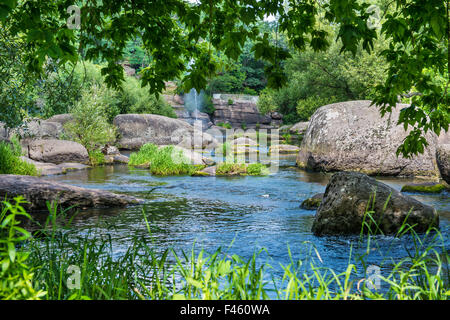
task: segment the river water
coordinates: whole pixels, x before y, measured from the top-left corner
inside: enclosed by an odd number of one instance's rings
[[[353,257],[366,251],[365,244],[358,246],[359,236],[331,237],[316,237],[310,232],[315,212],[300,209],[301,202],[317,193],[324,192],[330,175],[319,173],[309,173],[295,168],[295,157],[283,157],[278,173],[264,177],[190,177],[186,176],[168,177],[154,177],[146,169],[134,169],[124,165],[100,167],[46,178],[78,186],[122,193],[146,199],[145,212],[151,224],[151,234],[148,233],[143,214],[143,205],[123,209],[81,210],[72,223],[72,232],[82,235],[93,230],[98,233],[111,235],[114,254],[119,255],[127,250],[132,237],[137,235],[151,238],[157,252],[170,248],[188,251],[195,245],[196,250],[203,249],[212,253],[222,246],[230,255],[235,254],[248,259],[259,249],[268,249],[259,257],[272,266],[269,272],[281,275],[280,264],[287,265],[290,261],[288,247],[294,259],[304,259],[311,254],[311,246],[315,247],[314,255],[319,264],[337,271],[344,271],[349,261],[350,253]],[[408,238],[398,239],[388,236],[377,236],[367,262],[381,266],[386,258],[400,259],[407,255],[407,249],[411,244]],[[445,192],[438,195],[412,194],[415,198],[436,208],[440,214],[440,226],[447,251],[450,246],[450,194]],[[379,179],[398,190],[410,180],[392,179]]]

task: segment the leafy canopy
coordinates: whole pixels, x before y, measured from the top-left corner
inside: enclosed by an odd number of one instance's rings
[[[258,22],[269,16],[278,17],[277,32],[285,34],[291,47],[297,50],[304,50],[309,46],[316,50],[324,50],[330,45],[328,38],[330,32],[328,26],[332,25],[337,31],[337,39],[342,42],[342,50],[356,54],[359,46],[366,51],[371,51],[379,34],[369,21],[373,21],[372,1],[340,0],[317,1],[309,0],[201,0],[194,2],[181,0],[122,0],[78,1],[81,12],[81,25],[79,30],[70,29],[65,25],[70,16],[67,10],[73,0],[1,0],[0,5],[0,22],[15,34],[23,36],[27,43],[26,63],[29,70],[39,75],[49,57],[63,64],[68,62],[75,63],[81,58],[93,61],[101,59],[107,62],[102,71],[108,86],[119,88],[124,78],[122,68],[117,62],[122,60],[128,44],[139,36],[150,57],[149,66],[141,70],[142,86],[148,85],[151,93],[159,93],[165,88],[165,81],[181,78],[186,92],[192,88],[201,89],[206,87],[208,75],[215,74],[218,64],[210,58],[213,49],[232,59],[238,59],[247,40],[253,40],[252,51],[256,60],[261,59],[267,62],[265,69],[268,87],[279,88],[287,82],[281,63],[291,56],[287,49],[272,41],[267,32],[258,29]],[[424,132],[433,131],[439,135],[443,129],[448,131],[450,98],[449,89],[449,0],[396,0],[385,3],[385,15],[381,17],[381,33],[391,44],[382,54],[387,60],[389,69],[387,81],[377,88],[378,95],[373,101],[380,107],[383,114],[395,107],[399,96],[418,90],[419,94],[414,96],[410,107],[402,111],[400,122],[413,130],[398,152],[407,155],[422,152],[427,143],[423,137]],[[437,86],[434,77],[444,77],[445,86]]]

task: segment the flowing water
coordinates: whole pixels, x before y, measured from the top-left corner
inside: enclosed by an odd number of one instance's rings
[[[108,234],[113,238],[114,254],[119,255],[127,250],[133,234],[151,238],[156,252],[171,248],[188,251],[194,247],[212,253],[221,246],[231,254],[236,254],[249,259],[255,251],[263,248],[267,249],[262,258],[274,267],[270,272],[281,274],[280,264],[289,264],[288,246],[295,259],[304,259],[309,253],[308,249],[313,244],[321,258],[323,266],[342,271],[346,268],[351,252],[353,256],[364,251],[366,247],[357,248],[358,236],[334,237],[316,237],[310,232],[315,212],[303,210],[299,207],[302,201],[318,193],[324,192],[329,176],[321,173],[310,173],[294,168],[295,157],[284,157],[278,173],[267,177],[190,177],[186,176],[170,177],[157,177],[142,169],[133,169],[123,165],[100,167],[85,171],[72,172],[65,175],[46,178],[78,186],[123,193],[146,199],[146,213],[151,223],[152,234],[148,233],[143,215],[143,206],[138,206],[121,209],[83,210],[73,221],[74,232],[81,234],[93,229],[98,233]],[[403,258],[410,243],[407,238],[398,239],[388,236],[378,236],[367,261],[380,266],[384,257]],[[450,194],[446,192],[438,195],[412,195],[417,199],[436,208],[440,214],[440,227],[445,240],[445,247],[449,249],[450,217]],[[397,189],[409,181],[397,179],[381,180]]]

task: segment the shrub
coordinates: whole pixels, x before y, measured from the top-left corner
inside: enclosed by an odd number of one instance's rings
[[[217,126],[222,127],[226,129],[232,129],[232,128],[231,124],[227,123],[219,122],[217,125]]]
[[[249,164],[247,168],[247,173],[250,175],[257,175],[259,176],[268,175],[270,174],[270,170],[263,164],[259,163],[255,163],[253,164]]]
[[[298,101],[296,109],[300,120],[307,121],[311,118],[311,116],[315,113],[317,109],[323,106],[337,102],[338,102],[336,98],[334,96],[326,98],[322,98],[317,96],[312,96],[305,99],[301,99]]]
[[[173,175],[193,175],[197,170],[205,168],[203,166],[198,166],[190,164],[190,161],[183,155],[183,151],[172,146],[168,146],[160,148],[153,144],[145,144],[139,151],[138,153],[132,153],[130,156],[129,166],[149,166],[151,174],[166,176]]]
[[[83,91],[81,99],[76,105],[73,110],[74,121],[71,121],[65,124],[65,128],[68,136],[69,136],[75,141],[85,146],[90,156],[95,156],[90,160],[93,165],[98,159],[96,151],[103,145],[114,142],[115,141],[116,133],[115,127],[109,123],[106,117],[106,110],[108,106],[104,104],[102,97],[105,88],[95,85],[91,89]]]
[[[90,152],[89,151],[89,156],[91,164],[94,166],[101,165],[105,163],[105,156],[101,150],[97,149]]]
[[[245,164],[231,163],[223,162],[217,166],[216,173],[216,175],[241,175],[246,174],[246,166]]]
[[[38,174],[36,167],[32,164],[26,162],[20,159],[21,153],[21,148],[17,141],[13,140],[12,144],[5,142],[0,142],[0,174],[9,174],[22,175],[37,176]]]
[[[233,105],[234,103],[235,102],[231,99],[228,99],[228,105]]]
[[[274,98],[274,94],[273,90],[268,89],[264,89],[261,93],[259,98],[257,104],[258,109],[261,114],[266,114],[270,112],[273,112],[279,109]]]

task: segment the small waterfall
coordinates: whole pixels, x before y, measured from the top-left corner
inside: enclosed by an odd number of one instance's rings
[[[186,109],[195,121],[197,121],[199,112],[201,112],[204,102],[204,93],[203,89],[199,94],[196,89],[191,89],[191,90],[187,95],[186,93],[184,97],[185,103],[185,107]]]

